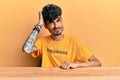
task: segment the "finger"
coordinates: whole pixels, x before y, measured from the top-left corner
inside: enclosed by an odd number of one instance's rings
[[[41,11],[39,11],[39,21],[41,18]]]
[[[61,65],[62,70],[63,69],[67,69],[68,67],[68,63],[67,62],[63,62]]]
[[[63,68],[65,62],[62,62],[60,66],[60,68]]]
[[[40,22],[40,12],[38,12],[39,18],[38,16]]]
[[[39,15],[39,22],[42,24],[44,24],[42,12],[40,10]]]
[[[69,69],[70,67],[69,63],[68,62],[64,63],[66,64],[65,67],[65,69]]]
[[[67,69],[68,65],[68,63],[65,63],[63,66],[64,69]]]
[[[70,67],[68,63],[67,69],[70,69]]]

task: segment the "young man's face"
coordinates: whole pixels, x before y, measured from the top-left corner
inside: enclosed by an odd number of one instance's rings
[[[62,34],[63,30],[63,25],[61,16],[59,16],[52,22],[47,21],[47,24],[46,22],[45,26],[49,31],[51,34],[57,36]]]

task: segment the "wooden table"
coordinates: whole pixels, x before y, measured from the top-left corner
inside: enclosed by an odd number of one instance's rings
[[[84,68],[70,69],[66,70],[55,67],[51,68],[47,68],[35,67],[0,67],[0,80],[89,80],[87,79],[92,80],[97,80],[95,79],[100,80],[120,80],[120,67],[94,67]]]

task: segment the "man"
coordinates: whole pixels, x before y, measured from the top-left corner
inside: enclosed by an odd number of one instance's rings
[[[41,13],[40,11],[39,18],[40,18],[38,23],[33,30],[26,41],[23,46],[23,51],[27,53],[31,53],[34,56],[41,56],[42,58],[42,62],[41,66],[44,67],[59,67],[63,69],[70,69],[77,68],[88,67],[92,67],[101,66],[101,64],[99,60],[86,48],[76,39],[73,37],[66,35],[62,34],[64,27],[63,28],[62,15],[62,11],[60,7],[56,5],[52,4],[47,4],[43,9]],[[50,35],[49,35],[43,38],[38,38],[36,41],[36,38],[43,25],[44,25],[47,30],[52,34]]]

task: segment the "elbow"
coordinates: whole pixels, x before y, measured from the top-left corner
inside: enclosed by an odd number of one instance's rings
[[[102,67],[102,63],[99,61],[98,60],[97,65],[98,67]]]
[[[99,66],[100,67],[102,67],[102,63],[100,61]]]
[[[32,53],[31,52],[29,47],[27,47],[23,46],[22,49],[22,51],[28,54]]]

